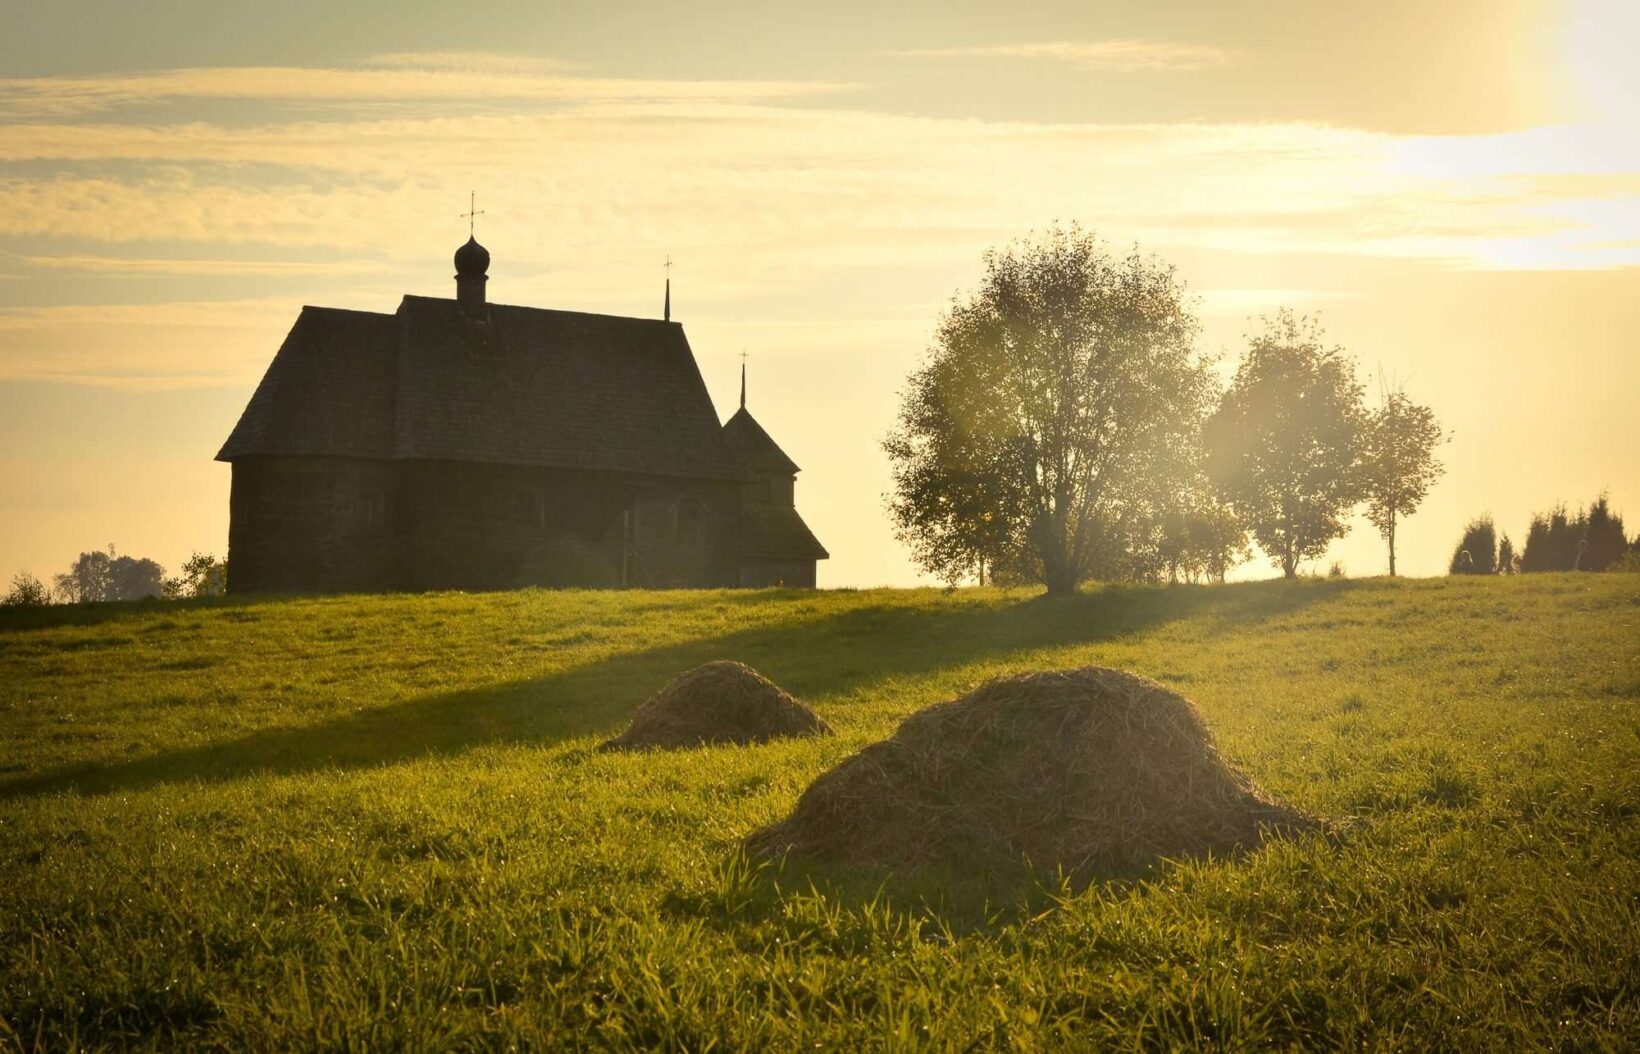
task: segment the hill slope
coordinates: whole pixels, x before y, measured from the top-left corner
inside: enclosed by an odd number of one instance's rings
[[[527,593],[229,602],[0,613],[0,1046],[160,1044],[239,1049],[572,1043],[610,1047],[1179,1044],[1623,1045],[1640,1021],[1640,575],[1413,581],[1272,582],[1206,588],[1110,589],[1053,601],[1005,591]],[[901,878],[746,866],[734,852],[744,834],[784,813],[811,778],[915,711],[996,673],[1094,662],[1134,669],[1196,700],[1226,752],[1272,793],[1312,812],[1359,818],[1341,839],[1280,843],[1243,859],[1165,866],[1144,877],[1077,888],[1019,873]],[[592,750],[672,675],[715,657],[744,660],[819,710],[837,738],[630,756]]]

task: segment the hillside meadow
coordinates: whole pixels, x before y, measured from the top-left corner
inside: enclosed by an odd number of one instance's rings
[[[1015,591],[514,592],[113,605],[0,612],[0,1049],[429,1050],[470,1049],[964,1049],[1344,1047],[1633,1049],[1640,1021],[1640,575],[1535,575],[1507,578],[1276,581],[1208,587],[1102,588],[1055,600]],[[1086,883],[989,863],[961,873],[887,875],[800,862],[750,863],[737,850],[747,833],[786,814],[809,780],[910,715],[999,673],[1093,663],[1127,668],[1162,681],[1197,702],[1226,753],[1276,796],[1345,824],[1231,859],[1179,862]],[[593,749],[673,675],[716,657],[744,660],[814,706],[839,732],[834,738],[627,756]]]

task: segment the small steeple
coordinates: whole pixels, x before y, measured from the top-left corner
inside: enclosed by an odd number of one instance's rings
[[[469,218],[469,240],[455,252],[454,257],[457,287],[457,300],[464,307],[470,309],[482,308],[486,301],[485,290],[490,254],[474,237],[474,217],[483,213],[474,207],[476,195],[470,197],[470,211],[462,214],[462,218]]]
[[[665,294],[663,312],[663,320],[670,321],[670,270],[672,263],[669,254],[665,262],[665,270],[666,274],[665,283]]]
[[[742,359],[740,397],[740,407],[743,411],[746,406],[746,354],[744,351],[740,354]]]

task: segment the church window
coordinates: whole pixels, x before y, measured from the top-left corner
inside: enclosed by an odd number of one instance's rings
[[[373,532],[385,526],[386,516],[386,500],[384,494],[372,492],[360,495],[355,502],[356,521],[359,529],[365,532]]]

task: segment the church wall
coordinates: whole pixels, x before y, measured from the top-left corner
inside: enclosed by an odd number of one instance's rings
[[[634,482],[630,543],[629,581],[633,585],[646,588],[722,587],[735,585],[738,545],[739,483],[649,479]]]
[[[236,460],[231,482],[228,591],[233,592],[326,592],[379,591],[395,587],[403,554],[402,540],[391,517],[396,504],[396,478],[390,464],[344,458],[260,457]]]
[[[235,461],[230,503],[229,588],[231,592],[331,592],[453,589],[486,590],[527,586],[613,588],[627,584],[648,589],[736,585],[740,484],[510,466],[425,461],[379,462],[346,459],[256,457]]]
[[[458,462],[403,462],[402,497],[407,527],[406,587],[413,589],[500,589],[534,585],[606,587],[619,584],[619,550],[609,537],[610,526],[620,515],[620,496],[595,480],[578,480],[552,470]]]
[[[700,481],[668,481],[606,473],[448,462],[408,462],[403,467],[402,493],[409,530],[406,588],[498,589],[525,586],[568,587],[617,587],[627,584],[654,588],[733,584],[735,485]],[[693,542],[678,543],[679,502],[695,504],[684,512],[686,535],[693,516]]]

